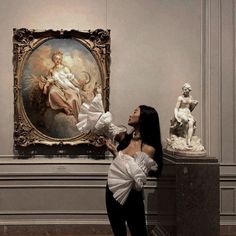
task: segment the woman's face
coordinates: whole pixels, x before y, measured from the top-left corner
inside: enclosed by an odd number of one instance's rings
[[[62,56],[60,55],[54,55],[53,57],[53,61],[55,64],[56,65],[60,65],[62,62]]]
[[[128,122],[128,125],[133,126],[137,125],[139,123],[140,113],[140,109],[139,107],[137,108],[130,114]]]

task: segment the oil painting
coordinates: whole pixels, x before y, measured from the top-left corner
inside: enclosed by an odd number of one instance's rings
[[[98,87],[101,89],[102,99],[104,109],[108,111],[109,99],[110,36],[110,32],[104,30],[98,29],[94,31],[82,32],[74,30],[68,31],[55,31],[51,30],[45,31],[40,31],[24,29],[14,29],[13,41],[14,49],[13,66],[14,64],[14,98],[15,110],[14,114],[15,128],[14,133],[15,143],[15,147],[25,147],[38,144],[50,146],[54,145],[68,145],[72,146],[80,144],[96,144],[96,136],[90,133],[82,134],[79,132],[76,125],[79,121],[79,115],[81,111],[83,103],[90,104],[95,96],[95,92]]]

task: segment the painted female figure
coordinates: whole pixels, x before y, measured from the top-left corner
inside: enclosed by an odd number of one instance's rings
[[[53,63],[54,61],[54,66],[50,69],[46,78],[43,77],[45,83],[42,87],[43,93],[47,95],[48,99],[48,105],[54,110],[62,110],[68,115],[73,115],[77,123],[81,104],[82,104],[81,98],[81,94],[80,85],[78,81],[70,71],[70,69],[62,64],[63,57],[63,53],[59,51],[53,53],[52,58]]]

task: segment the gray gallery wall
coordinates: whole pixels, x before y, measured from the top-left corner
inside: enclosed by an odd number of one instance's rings
[[[0,27],[1,31],[0,44],[0,78],[1,82],[0,91],[0,133],[1,137],[0,146],[1,162],[5,169],[6,165],[10,166],[9,173],[28,173],[24,166],[19,164],[19,160],[13,159],[13,85],[12,46],[12,28],[45,29],[64,29],[93,30],[97,28],[111,29],[111,55],[112,59],[110,85],[110,108],[116,124],[126,124],[130,111],[140,104],[145,104],[153,106],[159,110],[161,123],[163,144],[168,136],[169,123],[177,98],[181,91],[181,87],[184,82],[189,82],[193,87],[192,96],[200,102],[193,113],[197,121],[197,134],[201,137],[209,155],[217,157],[221,164],[221,224],[235,224],[236,220],[236,89],[235,75],[236,33],[235,27],[236,19],[236,0],[96,0],[56,0],[43,0],[39,1],[25,0],[0,0]],[[32,159],[30,165],[46,163],[54,163],[54,160]],[[101,196],[100,189],[96,187],[96,176],[92,186],[94,194],[99,189],[97,197]],[[99,162],[99,168],[104,165],[103,173],[106,173],[107,163]],[[96,173],[96,163],[88,161],[88,165],[92,165]],[[44,168],[41,173],[46,173]]]

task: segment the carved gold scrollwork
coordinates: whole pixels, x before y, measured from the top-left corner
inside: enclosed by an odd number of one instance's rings
[[[102,136],[97,135],[92,133],[90,133],[88,139],[91,144],[97,147],[100,147],[105,145],[104,141],[104,137]]]
[[[16,41],[21,44],[25,45],[29,45],[32,40],[33,42],[34,37],[33,36],[32,31],[28,30],[29,29],[21,28],[23,29],[15,30],[14,39]]]
[[[23,57],[26,52],[32,49],[32,45],[31,45],[34,39],[32,32],[33,34],[33,32],[27,29],[24,28],[17,30],[15,28],[14,33],[13,39],[14,45],[14,56],[19,58],[18,59],[18,60],[22,60]],[[14,62],[16,61],[14,58]]]
[[[16,103],[19,90],[15,85],[14,88],[14,102]]]
[[[15,132],[14,130],[15,145],[23,146],[27,146],[34,143],[34,136],[31,135],[32,131],[33,133],[33,128],[29,125],[26,124],[19,119],[19,121],[17,122],[15,122]]]
[[[107,43],[110,39],[109,31],[107,31],[100,29],[98,29],[92,32],[91,33],[90,40],[91,40],[97,45],[101,45]]]
[[[104,63],[106,59],[106,53],[107,53],[109,48],[107,46],[110,39],[109,31],[105,31],[101,29],[94,30],[96,31],[91,32],[90,39],[94,44],[93,50],[97,51],[101,57],[102,62]]]

